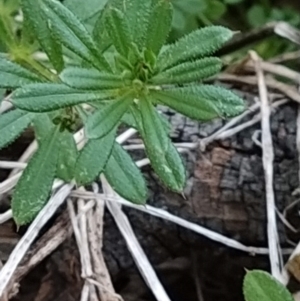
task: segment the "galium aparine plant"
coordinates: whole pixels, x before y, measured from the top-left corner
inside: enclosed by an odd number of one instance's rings
[[[237,95],[221,87],[200,83],[205,79],[219,72],[222,66],[221,60],[211,55],[233,36],[232,30],[219,26],[212,26],[194,31],[172,44],[165,44],[171,27],[173,11],[171,2],[167,0],[109,0],[97,21],[92,32],[86,28],[79,18],[57,0],[22,0],[21,5],[24,17],[23,26],[13,40],[9,32],[15,30],[5,18],[0,23],[0,36],[8,48],[7,53],[0,54],[0,87],[14,91],[9,99],[15,108],[0,116],[0,149],[13,142],[27,127],[33,127],[39,148],[28,163],[15,189],[12,200],[13,217],[18,225],[29,223],[47,202],[55,177],[67,182],[74,181],[80,186],[92,183],[102,172],[117,193],[128,200],[140,204],[146,203],[147,187],[142,174],[129,155],[115,140],[118,127],[124,123],[137,129],[145,145],[145,150],[154,170],[163,184],[173,191],[181,192],[185,185],[186,177],[184,165],[168,134],[169,128],[168,122],[157,112],[156,105],[164,105],[195,120],[208,121],[214,118],[225,118],[240,114],[244,109],[244,102]],[[29,48],[24,46],[30,43],[47,54],[50,63],[43,63],[32,58]],[[83,125],[87,144],[78,151],[73,134]],[[10,1],[0,0],[2,6]],[[34,37],[37,41],[29,43]]]

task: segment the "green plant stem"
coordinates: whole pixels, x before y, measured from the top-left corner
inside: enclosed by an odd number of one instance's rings
[[[41,75],[48,80],[52,82],[56,82],[58,81],[58,77],[53,73],[46,68],[41,64],[33,59],[29,56],[22,56],[17,59],[19,59],[24,62],[30,66]]]
[[[2,33],[1,38],[6,45],[8,49],[10,49],[15,46],[15,43],[14,34],[12,30],[10,19],[8,18],[6,14],[2,13],[0,13],[0,31],[2,26]],[[0,6],[0,12],[2,8]]]

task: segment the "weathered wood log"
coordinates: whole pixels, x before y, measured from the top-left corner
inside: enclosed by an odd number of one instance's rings
[[[143,171],[148,181],[151,195],[148,203],[164,209],[174,214],[249,245],[267,247],[266,230],[264,179],[260,147],[253,142],[252,135],[261,128],[259,123],[224,141],[217,141],[208,146],[205,152],[197,150],[191,155],[184,155],[188,173],[188,186],[185,192],[185,198],[162,187],[151,169],[147,167]],[[123,208],[127,213],[139,240],[156,269],[172,300],[197,300],[197,287],[201,287],[205,300],[243,300],[241,286],[244,268],[268,268],[268,260],[266,256],[251,257],[249,254],[230,249],[173,224],[131,209]],[[298,186],[298,162],[295,142],[297,106],[292,103],[279,108],[272,118],[272,131],[275,151],[274,186],[278,210],[281,212],[297,198],[291,195]],[[14,300],[78,300],[66,293],[70,287],[80,286],[80,279],[66,280],[66,269],[72,269],[72,262],[77,256],[66,257],[65,253],[76,254],[76,247],[72,240],[65,243],[22,283],[20,293]],[[121,293],[126,301],[143,300],[154,300],[138,273],[127,249],[126,245],[109,214],[105,215],[104,250],[107,263],[117,291]],[[174,142],[187,142],[208,136],[221,126],[225,121],[219,120],[204,124],[200,124],[166,110],[166,113],[173,127],[172,138]],[[280,241],[283,246],[289,246],[288,239],[298,239],[299,235],[286,230],[279,220]],[[47,286],[58,287],[58,279],[64,283],[62,290],[50,296],[38,297]],[[297,228],[300,221],[295,209],[286,217]],[[26,289],[37,275],[39,279],[36,284],[39,288],[32,288],[30,294]],[[143,152],[133,152],[135,158],[143,158]],[[36,298],[32,297],[32,291],[36,292]],[[60,263],[66,267],[60,268]]]

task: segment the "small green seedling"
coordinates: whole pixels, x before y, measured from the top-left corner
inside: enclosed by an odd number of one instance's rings
[[[49,63],[43,63],[25,55],[18,47],[8,45],[8,54],[0,55],[0,88],[12,89],[11,101],[15,109],[0,116],[0,149],[12,142],[29,126],[33,126],[39,146],[37,151],[24,171],[15,189],[12,201],[14,220],[20,225],[30,222],[47,202],[55,177],[68,182],[74,179],[79,186],[92,183],[102,172],[117,193],[128,200],[138,204],[145,204],[147,197],[147,187],[141,172],[124,149],[115,140],[118,127],[124,123],[136,128],[144,142],[146,153],[154,170],[164,185],[175,192],[182,192],[186,181],[185,169],[181,158],[168,135],[169,125],[156,109],[157,104],[166,106],[195,120],[208,121],[214,118],[227,118],[241,113],[244,109],[244,101],[233,93],[223,88],[200,83],[220,71],[222,63],[219,58],[210,56],[232,37],[232,31],[218,25],[197,30],[169,45],[164,45],[171,27],[173,11],[171,2],[167,0],[109,0],[96,22],[92,32],[86,28],[76,15],[57,0],[22,0],[21,5],[24,17],[24,26],[19,35],[34,36],[49,59]],[[82,123],[87,141],[83,149],[78,152],[73,135]]]

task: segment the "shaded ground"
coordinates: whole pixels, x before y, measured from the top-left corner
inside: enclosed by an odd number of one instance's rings
[[[149,168],[143,169],[151,190],[150,204],[167,210],[190,221],[197,223],[249,245],[260,246],[267,246],[266,235],[264,180],[261,158],[261,149],[252,140],[253,133],[260,128],[258,124],[225,141],[212,143],[204,153],[197,151],[185,156],[189,181],[185,192],[186,198],[166,190],[159,184],[155,176]],[[268,268],[268,260],[266,256],[255,256],[230,249],[172,224],[133,210],[124,209],[128,215],[139,240],[157,271],[170,296],[172,301],[186,300],[193,301],[199,300],[199,286],[206,301],[229,300],[243,301],[241,286],[245,268]],[[81,284],[78,255],[72,238],[28,275],[21,285],[20,294],[13,300],[32,301],[64,301],[79,300]],[[285,207],[295,200],[291,193],[298,187],[298,163],[295,142],[296,105],[290,104],[280,108],[272,118],[272,131],[275,149],[275,187],[276,201],[279,211],[283,211]],[[105,218],[104,247],[105,257],[117,291],[121,293],[125,301],[154,300],[138,273],[123,240],[110,216],[106,214]],[[186,142],[209,135],[222,125],[222,121],[218,120],[212,123],[200,125],[176,114],[166,112],[173,126],[172,138],[176,142]],[[12,225],[7,224],[5,230],[0,232],[0,250],[5,258],[4,238],[14,239],[18,237]],[[283,224],[279,224],[281,244],[288,247],[287,238],[297,241],[299,234],[286,233]],[[287,217],[297,227],[300,221],[295,208]],[[134,153],[134,157],[143,157],[142,153]],[[1,157],[6,156],[2,151]]]

